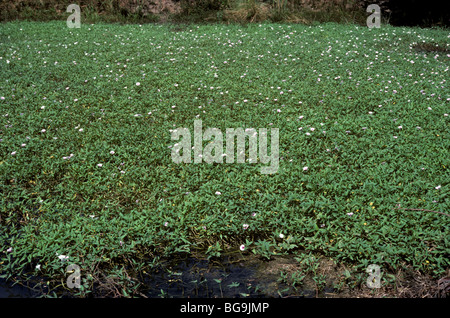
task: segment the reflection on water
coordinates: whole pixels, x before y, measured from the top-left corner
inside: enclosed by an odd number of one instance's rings
[[[29,289],[19,285],[12,285],[13,283],[12,282],[8,282],[3,279],[0,278],[0,298],[35,298],[39,296],[39,294]]]
[[[213,262],[206,260],[189,257],[172,264],[168,263],[161,266],[158,270],[147,277],[144,281],[144,285],[148,287],[145,293],[147,297],[154,298],[158,297],[191,298],[237,298],[248,297],[252,298],[263,297],[276,297],[284,296],[282,291],[287,292],[290,288],[284,283],[279,281],[280,276],[279,271],[282,268],[270,269],[270,262],[267,262],[255,259],[251,262],[244,262],[233,257],[222,259],[218,262]],[[295,293],[297,297],[315,297],[315,291],[305,286],[306,288]],[[284,265],[281,262],[277,265]]]
[[[170,297],[196,297],[200,298],[219,297],[242,297],[246,295],[254,297],[263,296],[258,291],[254,276],[256,269],[251,267],[244,267],[241,263],[233,264],[212,264],[205,260],[197,260],[192,258],[188,258],[173,266],[163,266],[157,273],[152,275],[146,279],[145,285],[150,287],[145,295],[152,298],[165,296]]]
[[[191,257],[175,257],[167,261],[163,261],[149,273],[140,277],[142,296],[152,298],[168,297],[172,298],[228,298],[283,297],[288,295],[298,297],[322,297],[315,292],[315,286],[306,284],[299,289],[294,290],[284,282],[280,281],[280,271],[293,271],[298,263],[293,258],[278,258],[269,262],[256,258],[247,257],[246,262],[240,257],[230,256],[215,260],[199,259]],[[13,286],[13,282],[0,279],[0,298],[33,298],[45,296],[48,291],[46,284],[40,284],[38,288],[33,290],[17,284]],[[117,289],[106,284],[97,284],[87,297],[113,297],[122,296],[110,292]],[[55,290],[54,296],[61,297],[77,297],[73,294],[69,293],[65,290]],[[325,287],[325,292],[332,291]],[[41,283],[42,279],[37,278]]]

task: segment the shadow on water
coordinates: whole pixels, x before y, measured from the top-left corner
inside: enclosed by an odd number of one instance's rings
[[[145,278],[144,284],[149,287],[145,294],[149,298],[161,297],[186,298],[236,298],[249,297],[254,298],[263,297],[268,298],[285,296],[293,291],[291,287],[284,283],[279,281],[280,275],[279,271],[290,262],[264,261],[256,258],[249,261],[249,259],[244,260],[234,256],[229,256],[218,261],[188,257],[174,262],[169,262],[159,267],[156,272]],[[294,297],[316,297],[316,290],[306,287],[301,291],[296,291]]]
[[[35,298],[40,296],[40,293],[38,293],[28,288],[18,285],[13,285],[12,283],[0,278],[0,298]]]
[[[174,258],[162,261],[150,273],[146,273],[141,276],[140,295],[149,298],[243,298],[257,298],[300,297],[304,298],[323,297],[323,293],[332,292],[327,288],[318,294],[314,284],[305,284],[296,289],[280,280],[280,271],[291,272],[297,269],[296,262],[291,258],[276,258],[269,261],[254,257],[243,257],[235,253],[218,259],[195,258],[187,255],[183,256],[178,255]],[[32,289],[0,279],[0,298],[33,298],[45,296],[43,288]],[[94,286],[93,292],[87,297],[103,298],[112,296],[103,289]],[[60,297],[76,297],[66,289],[55,292]],[[38,280],[44,281],[38,277],[34,277]]]

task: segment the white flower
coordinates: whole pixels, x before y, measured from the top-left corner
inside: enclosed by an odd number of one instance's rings
[[[46,131],[46,129],[42,129],[41,132],[41,133],[45,133]]]
[[[240,246],[240,250],[243,251],[245,250],[245,245],[243,244],[241,245]]]
[[[399,127],[398,125],[398,129],[402,129],[402,128],[401,124]]]
[[[97,164],[98,167],[102,167],[103,165],[99,163],[100,164]]]
[[[346,214],[349,216],[352,216],[353,214],[354,213],[350,212]]]
[[[9,248],[5,251],[9,253],[10,252],[12,252],[12,247]]]
[[[437,190],[438,190],[442,187],[441,186],[441,185],[438,186],[434,188]]]
[[[41,268],[41,266],[39,263],[38,266],[37,264],[35,268],[38,270],[42,269]]]
[[[165,221],[164,226],[167,227],[169,223],[167,221],[166,223]]]
[[[20,147],[25,147],[27,145],[24,143],[20,145],[22,146]]]
[[[110,151],[111,156],[112,155],[116,153],[114,151]]]
[[[12,151],[14,152],[10,152],[12,153],[10,154],[14,156],[16,153],[16,151]]]
[[[279,236],[282,240],[284,238],[284,234],[280,233]]]
[[[58,255],[58,258],[62,261],[68,260],[69,256],[64,255],[60,254],[62,255]]]
[[[243,224],[243,228],[244,230],[248,228],[250,226],[247,224]]]
[[[140,82],[138,82],[137,81],[136,86],[140,86]]]
[[[217,195],[221,195],[221,192],[217,191],[214,193]]]
[[[41,109],[45,109],[45,106],[41,106]]]
[[[83,130],[85,129],[81,128],[80,127],[79,132],[83,132]]]
[[[308,169],[308,167],[306,165],[304,168],[303,166],[303,171],[307,171]]]

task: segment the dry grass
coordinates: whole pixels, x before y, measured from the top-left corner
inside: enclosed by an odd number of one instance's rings
[[[300,23],[308,24],[314,21],[331,21],[338,22],[355,20],[355,16],[360,20],[359,15],[365,15],[365,11],[360,8],[360,1],[352,0],[277,0],[266,2],[259,0],[230,0],[226,9],[221,8],[219,14],[214,10],[209,11],[201,6],[202,0],[183,0],[179,1],[169,0],[107,0],[103,1],[97,0],[81,0],[77,2],[81,9],[85,21],[103,20],[111,22],[118,21],[124,22],[129,21],[135,23],[136,19],[144,21],[158,21],[165,22],[173,20],[192,20],[194,15],[196,15],[195,21],[209,21],[213,22],[220,21],[239,23],[270,21],[277,22]],[[74,1],[68,0],[50,0],[46,1],[36,0],[16,0],[12,1],[0,1],[0,20],[5,21],[20,19],[39,20],[44,21],[56,19],[62,19],[67,18],[66,7]]]
[[[319,265],[315,273],[315,275],[323,275],[326,279],[326,290],[320,290],[314,280],[314,275],[307,272],[301,289],[306,290],[312,290],[316,293],[315,297],[342,298],[445,298],[450,296],[450,268],[446,276],[437,280],[428,275],[412,269],[408,266],[404,266],[395,273],[383,273],[383,275],[390,274],[390,284],[382,283],[381,288],[369,288],[365,282],[359,283],[355,286],[352,286],[354,282],[345,278],[343,274],[345,270],[353,271],[351,268],[343,265],[338,265],[330,258],[321,257],[318,261]],[[273,259],[261,265],[261,279],[276,281],[280,276],[280,272],[287,274],[289,278],[294,272],[304,271],[304,268],[292,257],[280,257],[273,257]],[[339,285],[342,282],[340,290],[329,291],[335,286]],[[299,295],[287,295],[284,297],[294,297]],[[363,275],[364,280],[368,275]]]
[[[360,288],[353,290],[349,290],[344,293],[345,297],[360,298],[445,298],[450,296],[450,287],[447,282],[447,289],[443,288],[439,283],[440,280],[436,281],[429,276],[419,272],[420,271],[414,271],[406,267],[404,269],[400,269],[395,275],[395,283],[387,286],[383,286],[377,289],[371,289],[365,286],[361,286]],[[446,278],[450,283],[450,276]]]
[[[271,7],[269,4],[256,1],[240,1],[235,4],[234,8],[224,10],[224,16],[225,20],[232,22],[259,22],[267,20],[270,16],[271,12]]]

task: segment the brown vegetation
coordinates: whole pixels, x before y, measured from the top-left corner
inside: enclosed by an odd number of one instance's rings
[[[297,23],[329,22],[365,24],[368,14],[365,9],[371,4],[375,3],[380,6],[383,22],[395,25],[448,26],[449,20],[449,14],[437,0],[380,0],[375,2],[371,0],[75,0],[0,0],[0,21],[23,20],[32,20],[45,21],[59,19],[63,19],[68,16],[66,9],[68,5],[74,3],[79,5],[82,11],[82,20],[94,23],[99,21],[129,23],[166,22],[217,22],[234,23],[259,22],[263,21]]]
[[[69,4],[75,3],[79,5],[83,14],[82,18],[87,22],[105,21],[110,22],[151,22],[164,21],[187,22],[259,22],[264,21],[306,23],[317,21],[321,22],[329,20],[337,22],[350,21],[362,22],[365,18],[366,14],[361,5],[361,1],[355,0],[223,0],[111,0],[104,1],[96,0],[16,0],[12,1],[0,0],[0,20],[5,21],[26,19],[44,21],[64,18],[68,16],[66,9]]]

